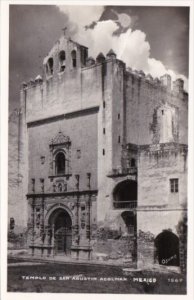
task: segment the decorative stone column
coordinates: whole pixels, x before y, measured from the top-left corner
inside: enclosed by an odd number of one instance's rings
[[[49,225],[45,226],[45,236],[44,245],[47,251],[47,256],[50,256],[51,252],[51,236],[52,232],[51,227],[52,226]]]
[[[52,246],[51,250],[51,254],[54,258],[54,253],[55,255],[54,251],[55,245],[55,241],[54,236],[55,232],[54,223],[52,226],[51,242],[51,246]]]

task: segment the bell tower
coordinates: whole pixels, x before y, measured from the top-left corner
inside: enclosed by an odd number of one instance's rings
[[[59,75],[63,73],[70,72],[74,72],[78,70],[80,70],[81,67],[85,67],[88,56],[88,48],[73,41],[72,41],[70,37],[67,37],[66,32],[67,27],[63,29],[63,34],[61,37],[54,45],[53,47],[48,54],[44,59],[43,63],[44,75],[45,79],[48,79],[52,77],[56,77],[59,73]]]

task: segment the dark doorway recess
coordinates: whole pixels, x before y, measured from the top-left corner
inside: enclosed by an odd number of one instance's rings
[[[122,218],[126,226],[128,234],[131,236],[135,236],[136,235],[137,227],[137,221],[136,214],[135,214],[131,211],[124,211],[121,215]]]
[[[113,192],[113,202],[114,208],[135,208],[137,205],[137,182],[132,180],[126,180],[119,183],[118,183]]]
[[[51,226],[54,225],[54,231],[55,253],[59,255],[60,254],[66,254],[66,255],[70,254],[71,250],[72,240],[72,222],[71,218],[69,214],[66,210],[60,209],[56,209],[58,210],[54,211],[50,218],[50,222]]]
[[[179,258],[179,239],[175,234],[168,230],[165,230],[157,236],[155,240],[155,257],[161,265],[174,266],[178,266],[180,265]]]
[[[130,255],[131,253],[132,260],[133,262],[137,262],[137,214],[132,211],[126,211],[122,212],[121,216],[125,224],[127,230],[128,238],[128,249]]]

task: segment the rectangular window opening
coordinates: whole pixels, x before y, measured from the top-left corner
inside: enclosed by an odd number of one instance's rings
[[[170,179],[170,189],[171,193],[178,193],[179,189],[179,185],[178,178],[174,178]]]
[[[120,118],[120,112],[118,115],[118,121]]]
[[[104,100],[103,103],[103,108],[105,108],[106,104]]]
[[[105,150],[104,148],[102,152],[103,154],[104,156],[105,154]]]
[[[118,143],[120,143],[120,136],[118,136]]]
[[[104,127],[103,129],[103,133],[104,135],[106,131]]]

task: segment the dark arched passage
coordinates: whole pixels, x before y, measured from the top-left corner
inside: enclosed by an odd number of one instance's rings
[[[49,219],[49,224],[52,228],[54,225],[54,235],[55,249],[55,253],[60,254],[69,254],[71,249],[72,241],[72,221],[70,215],[65,209],[57,208],[51,215]]]
[[[165,230],[157,236],[155,240],[156,259],[158,260],[159,264],[171,266],[179,266],[180,262],[179,261],[179,239],[175,234],[168,230]]]
[[[48,65],[49,71],[52,76],[53,73],[53,59],[51,56],[48,60]]]
[[[59,56],[60,70],[61,72],[65,70],[66,64],[66,55],[64,50],[62,50],[61,52],[60,50]]]
[[[136,214],[133,213],[135,212],[129,211],[124,211],[121,215],[122,218],[124,222],[127,229],[128,234],[133,236],[136,235],[137,225],[137,221]]]
[[[137,203],[137,182],[132,180],[126,180],[119,183],[118,183],[113,192],[113,198],[114,202],[113,203],[115,208],[132,208],[136,207]]]
[[[76,52],[74,49],[71,53],[72,60],[72,64],[73,68],[76,68],[77,64],[76,56]]]

